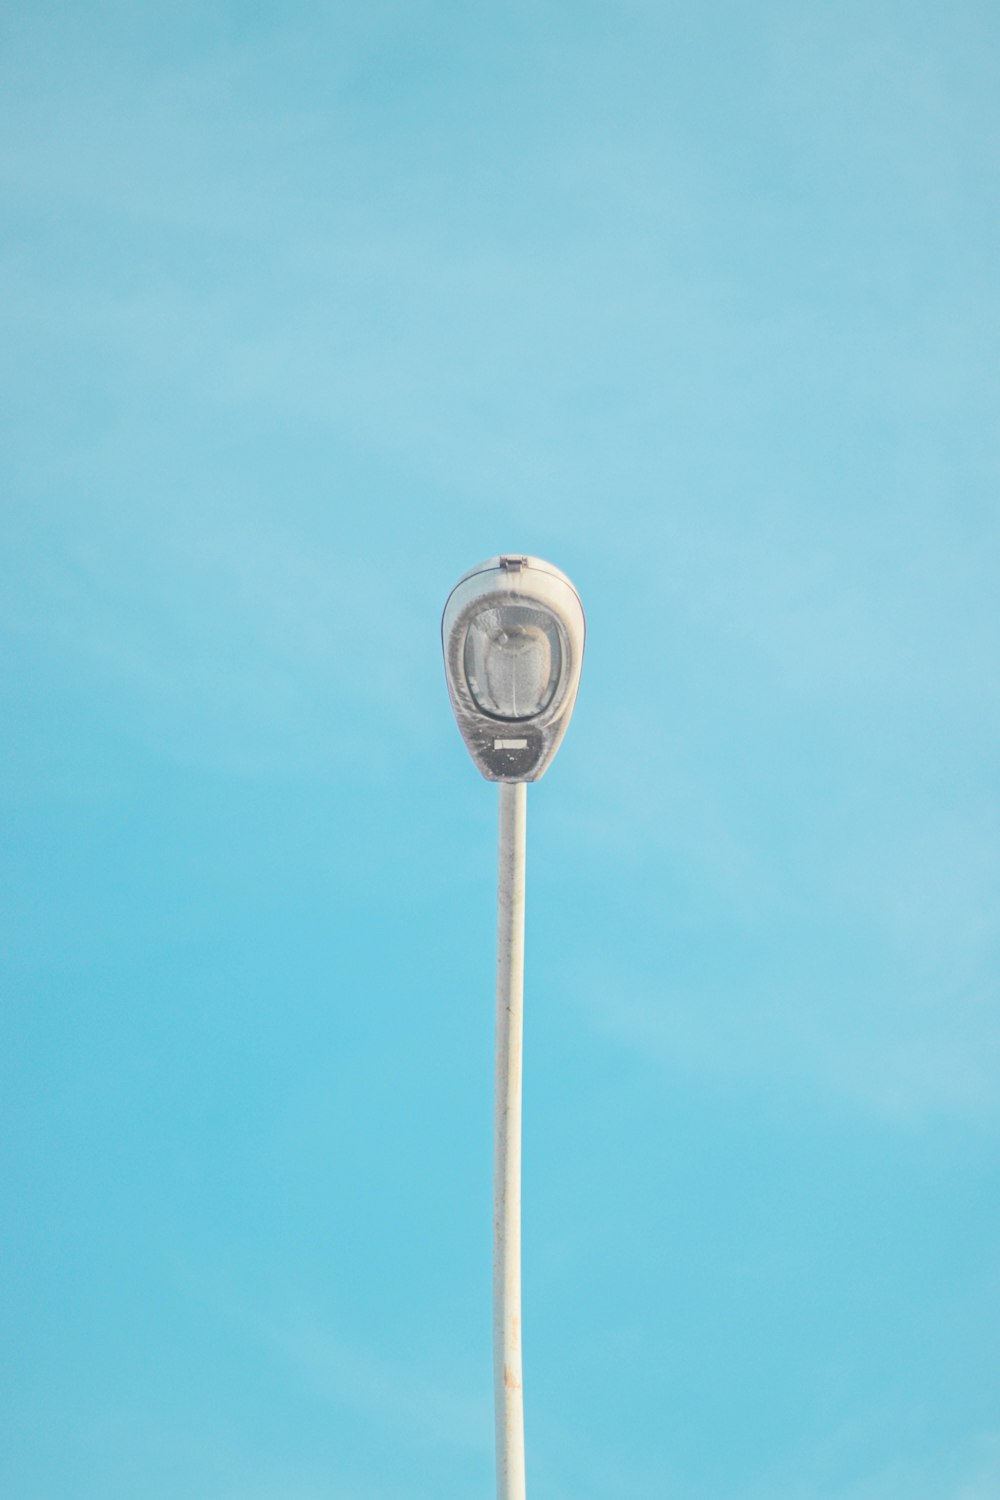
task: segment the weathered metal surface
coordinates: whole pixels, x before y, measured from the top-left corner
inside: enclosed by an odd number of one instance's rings
[[[526,785],[501,783],[499,790],[498,917],[497,953],[494,1196],[494,1359],[497,1480],[497,1500],[525,1500],[525,1482],[521,1332],[521,1161],[522,1033],[525,891]]]

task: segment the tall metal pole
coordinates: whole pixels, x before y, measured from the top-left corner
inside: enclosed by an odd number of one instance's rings
[[[498,918],[494,1189],[494,1360],[497,1484],[497,1500],[524,1500],[525,1492],[521,1334],[521,1146],[522,1044],[526,819],[526,783],[499,784]]]

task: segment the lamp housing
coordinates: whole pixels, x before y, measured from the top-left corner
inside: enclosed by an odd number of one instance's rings
[[[581,602],[570,580],[561,570],[536,557],[508,553],[487,560],[463,575],[447,599],[442,620],[442,641],[448,689],[459,730],[479,770],[488,780],[513,783],[539,780],[552,761],[570,719],[578,689],[585,639],[585,621]]]

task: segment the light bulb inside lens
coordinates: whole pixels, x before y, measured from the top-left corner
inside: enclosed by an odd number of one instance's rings
[[[478,707],[493,717],[516,720],[534,717],[550,704],[557,684],[562,660],[562,652],[557,625],[546,610],[518,604],[506,604],[482,611],[470,623],[465,641],[464,666],[469,689]]]

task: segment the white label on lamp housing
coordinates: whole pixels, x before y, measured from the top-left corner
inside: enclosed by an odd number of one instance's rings
[[[528,743],[527,739],[515,739],[505,738],[503,739],[494,739],[493,746],[494,749],[522,749],[526,748]]]

